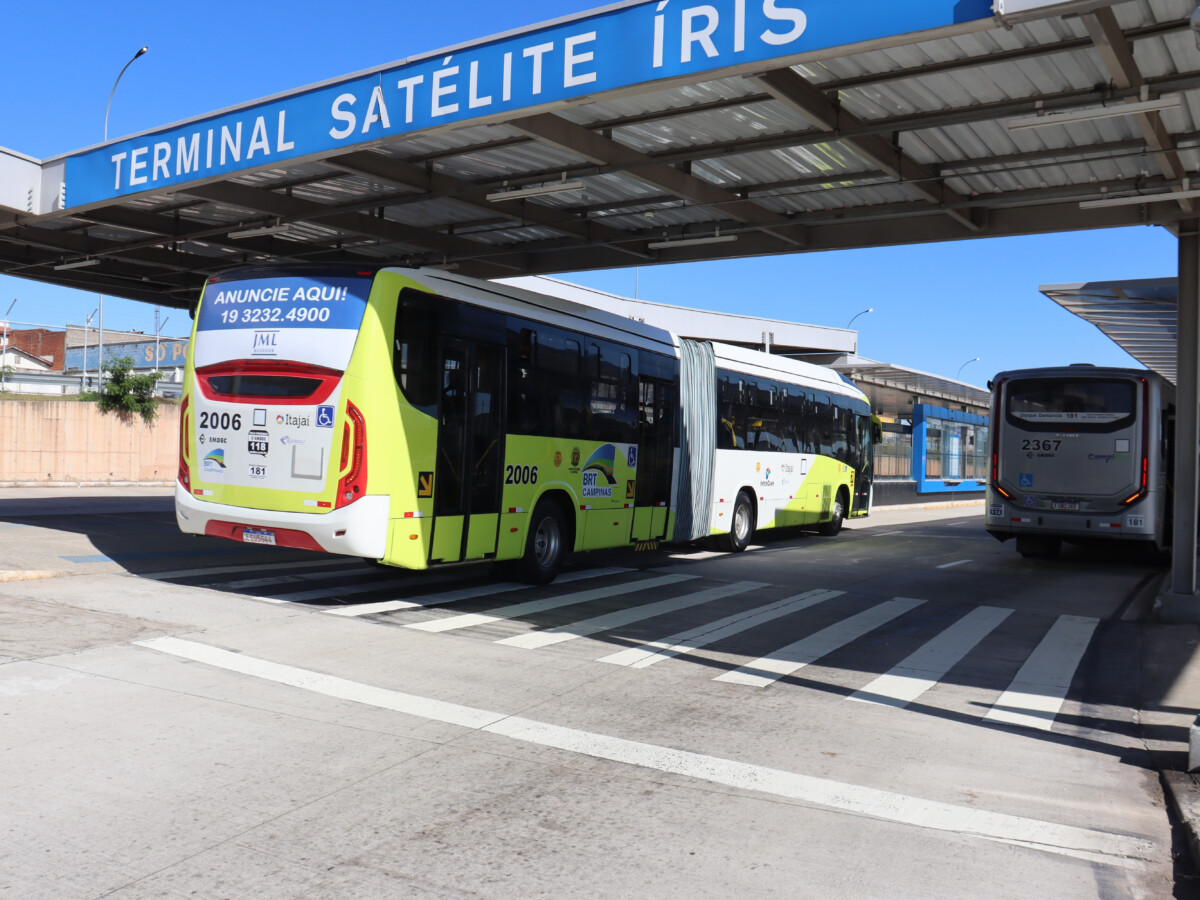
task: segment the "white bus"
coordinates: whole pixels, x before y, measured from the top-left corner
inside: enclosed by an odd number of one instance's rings
[[[1171,509],[1168,481],[1173,463],[1174,389],[1164,378],[1146,370],[1073,366],[1004,371],[993,379],[991,471],[985,529],[1002,542],[1015,537],[1017,550],[1026,557],[1053,557],[1064,542],[1098,539],[1152,543],[1160,549],[1168,544]]]

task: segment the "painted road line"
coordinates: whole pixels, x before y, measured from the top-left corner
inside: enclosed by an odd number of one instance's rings
[[[613,762],[769,796],[780,797],[889,822],[1003,843],[1118,867],[1133,867],[1155,858],[1156,848],[1149,839],[987,811],[708,755],[585,731],[368,685],[172,637],[136,642],[141,647],[247,676],[333,698],[397,712],[406,715],[506,737],[522,743]]]
[[[948,569],[972,562],[972,559],[965,559],[937,566],[938,569]]]
[[[975,609],[946,629],[892,669],[849,697],[850,700],[902,708],[932,687],[973,648],[1005,620],[1014,610],[982,606]]]
[[[843,591],[813,590],[748,611],[740,612],[717,621],[637,647],[626,649],[602,658],[597,661],[634,668],[645,668],[663,660],[707,646],[717,641],[781,617],[792,614],[843,594]]]
[[[350,617],[359,617],[380,613],[439,605],[519,590],[532,588],[530,584],[503,582],[473,586],[457,590],[412,597],[406,599],[360,604],[324,610],[326,614]],[[584,570],[561,576],[555,583],[567,583],[631,571],[625,568],[609,568]]]
[[[616,611],[608,614],[546,630],[531,632],[500,640],[494,643],[528,649],[536,649],[624,626],[629,624],[748,591],[768,587],[767,583],[739,582],[652,603]]]
[[[465,614],[429,621],[410,624],[405,627],[416,630],[437,633],[460,629],[505,619],[519,618],[525,616],[600,599],[654,589],[694,578],[695,576],[672,575],[629,582],[547,598],[537,599],[492,610],[486,613]]]
[[[1065,699],[1075,672],[1090,642],[1100,619],[1089,617],[1061,616],[1029,657],[1003,695],[999,698],[985,717],[986,721],[1017,725],[1049,731]]]
[[[924,603],[922,599],[894,598],[826,628],[737,669],[725,673],[712,679],[718,681],[764,687],[785,676],[789,675],[833,651],[842,647]]]
[[[292,575],[281,575],[224,582],[206,586],[220,587],[227,590],[236,591],[252,588],[258,588],[284,584],[309,583],[323,573],[307,573]],[[330,576],[340,578],[376,574],[380,573],[377,568],[369,566],[361,566],[347,568],[326,573]]]
[[[219,567],[195,568],[146,573],[127,573],[134,577],[155,580],[165,580],[206,575],[218,575],[257,571],[270,571],[276,569],[300,569],[328,567],[362,566],[362,560],[358,558],[336,559],[326,560],[240,564]]]

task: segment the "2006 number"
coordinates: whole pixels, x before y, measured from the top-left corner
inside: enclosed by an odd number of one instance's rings
[[[506,474],[505,485],[515,485],[536,484],[538,477],[538,466],[532,466],[508,465],[506,468]]]
[[[240,431],[242,421],[240,414],[221,413],[200,411],[198,427],[202,429]]]

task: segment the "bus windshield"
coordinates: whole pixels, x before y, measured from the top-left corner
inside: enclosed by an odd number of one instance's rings
[[[1113,431],[1132,425],[1136,410],[1136,391],[1133,381],[1108,379],[1023,379],[1013,382],[1008,389],[1007,418],[1010,423],[1028,430]]]

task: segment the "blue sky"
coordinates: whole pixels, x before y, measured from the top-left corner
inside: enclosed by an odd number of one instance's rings
[[[4,2],[6,53],[0,56],[0,145],[39,159],[70,152],[101,142],[106,102],[116,74],[142,44],[151,49],[125,73],[112,104],[108,135],[116,138],[393,61],[597,7],[586,0],[529,0],[517,5],[458,0],[431,3],[343,0],[335,6],[310,0],[176,3],[63,0],[24,3]],[[1114,365],[1136,364],[1097,330],[1067,313],[1037,292],[1040,284],[1172,276],[1176,273],[1176,240],[1160,228],[1128,229],[643,268],[561,275],[569,280],[621,294],[655,301],[840,327],[868,306],[876,310],[858,319],[861,355],[952,377],[970,358],[982,358],[962,369],[962,379],[980,385],[999,369],[1086,361]],[[0,275],[0,314],[16,299],[12,320],[57,325],[82,322],[97,305],[97,296]],[[154,332],[154,307],[107,297],[104,326]],[[186,332],[189,321],[182,311],[164,309],[166,335]]]

